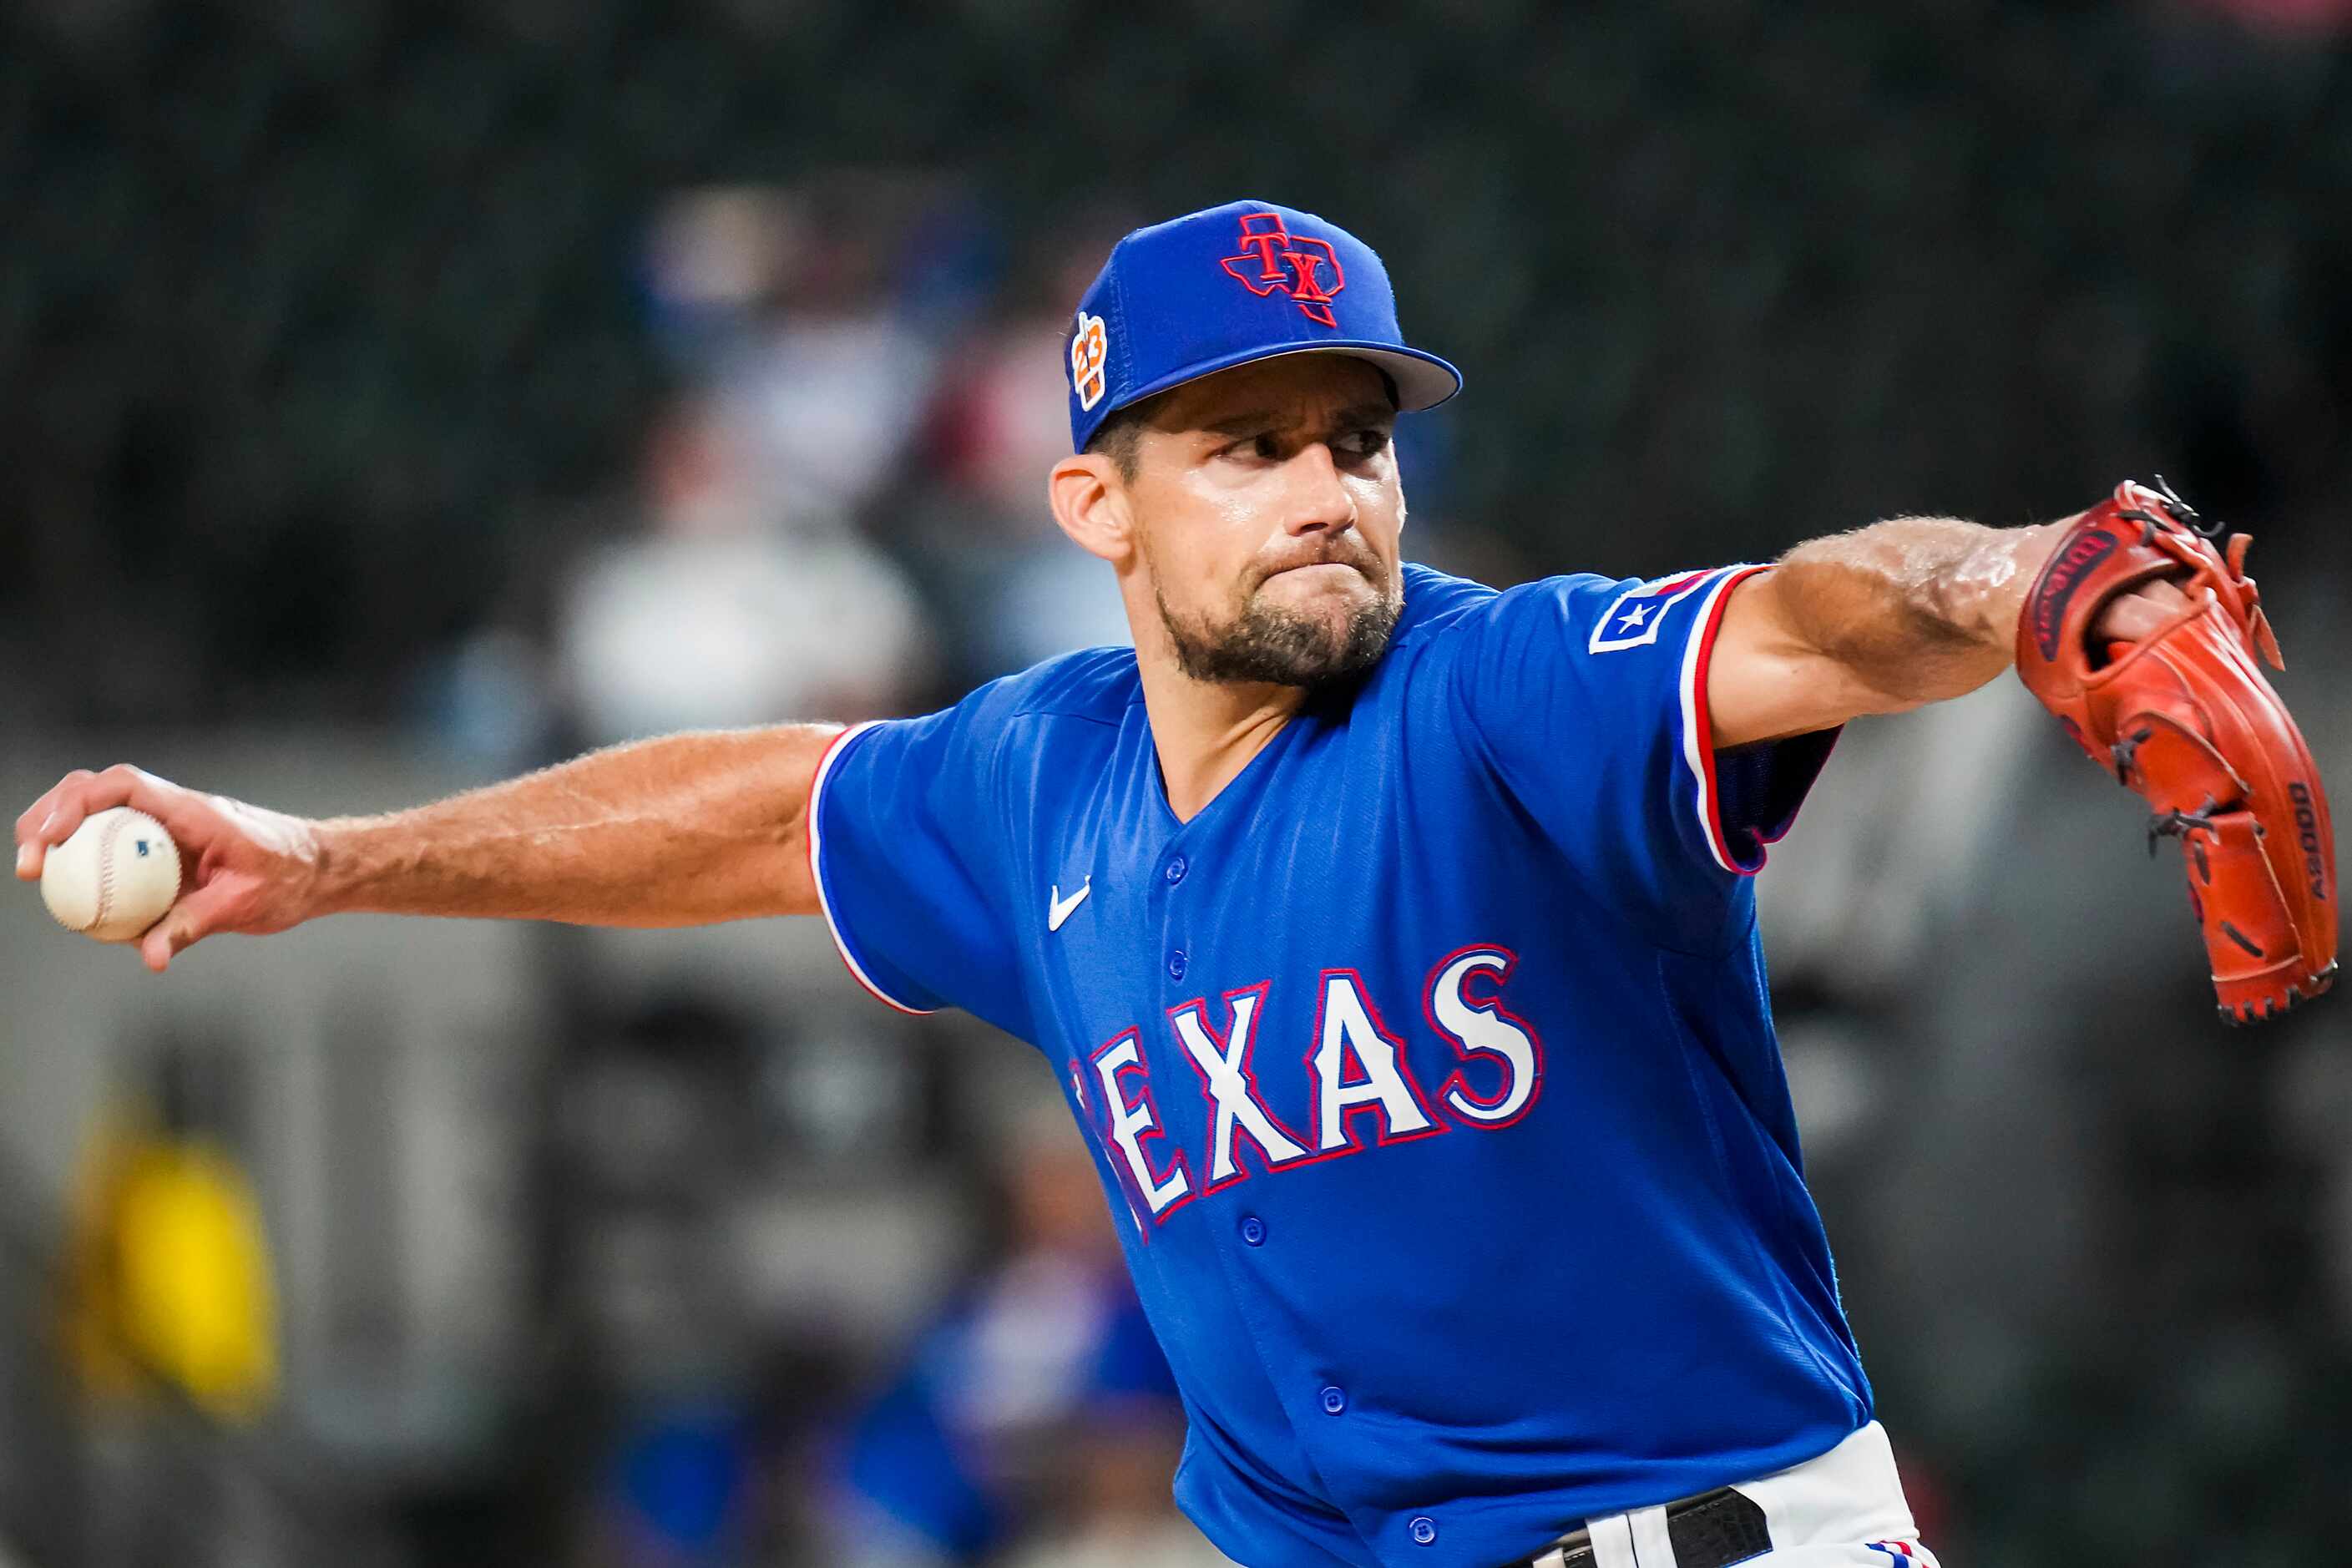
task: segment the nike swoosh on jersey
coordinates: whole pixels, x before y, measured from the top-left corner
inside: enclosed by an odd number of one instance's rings
[[[1091,881],[1090,875],[1086,883],[1066,900],[1060,896],[1057,883],[1053,886],[1049,903],[1048,921],[1048,931],[1057,931],[1075,910],[1090,894]]]

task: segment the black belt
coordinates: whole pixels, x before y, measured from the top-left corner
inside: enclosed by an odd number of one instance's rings
[[[1666,1509],[1667,1531],[1677,1568],[1726,1568],[1761,1555],[1771,1549],[1765,1512],[1754,1500],[1730,1488],[1723,1488],[1669,1505]],[[1593,1568],[1596,1559],[1587,1529],[1580,1528],[1555,1541],[1536,1554],[1509,1564],[1506,1568],[1537,1568],[1551,1552],[1565,1549],[1564,1568]]]

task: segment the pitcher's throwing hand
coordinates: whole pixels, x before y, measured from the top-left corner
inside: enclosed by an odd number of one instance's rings
[[[141,955],[150,969],[162,973],[175,954],[206,936],[223,932],[266,934],[284,931],[318,912],[310,905],[318,884],[316,843],[310,826],[300,819],[184,788],[126,763],[94,773],[79,769],[68,774],[21,815],[16,822],[16,875],[23,881],[38,882],[48,849],[68,839],[87,816],[113,806],[129,806],[162,822],[178,847],[182,868],[181,893],[166,913],[139,942]]]

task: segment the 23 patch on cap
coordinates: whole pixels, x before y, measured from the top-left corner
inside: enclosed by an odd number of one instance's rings
[[[1080,310],[1070,348],[1072,384],[1082,409],[1090,411],[1106,394],[1107,335],[1103,318]]]

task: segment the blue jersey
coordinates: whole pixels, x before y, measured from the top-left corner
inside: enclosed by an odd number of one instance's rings
[[[1748,879],[1828,751],[1829,734],[1717,754],[1704,712],[1708,652],[1736,568],[1643,584],[1562,576],[1501,592],[1409,565],[1396,636],[1368,677],[1310,700],[1190,823],[1168,805],[1131,651],[1089,650],[989,685],[944,713],[849,731],[818,768],[810,834],[824,913],[859,980],[903,1010],[961,1006],[1045,1051],[1092,1148],[1141,1300],[1175,1373],[1190,1423],[1176,1498],[1214,1544],[1251,1568],[1493,1564],[1530,1553],[1580,1520],[1695,1494],[1820,1455],[1871,1417],[1870,1394],[1841,1307],[1778,1056]]]

